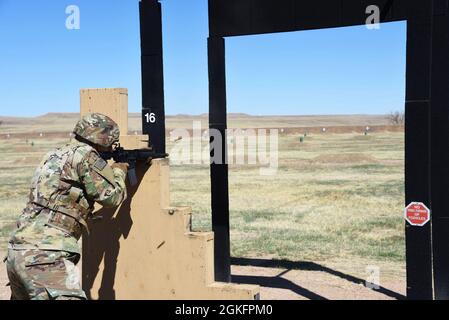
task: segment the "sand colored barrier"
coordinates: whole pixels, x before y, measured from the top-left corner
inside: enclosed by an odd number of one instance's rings
[[[128,185],[128,199],[116,210],[100,208],[96,211],[96,218],[89,222],[90,234],[83,237],[83,256],[82,269],[83,288],[91,299],[245,299],[250,300],[258,298],[259,286],[214,282],[214,232],[191,232],[191,207],[170,207],[169,168],[169,159],[154,159],[150,165],[140,163],[137,168],[138,185],[132,187]],[[119,124],[122,132],[128,132],[127,113],[128,115],[127,89],[89,89],[81,91],[81,113],[98,112],[108,115]],[[148,135],[122,135],[120,144],[127,149],[147,148]]]

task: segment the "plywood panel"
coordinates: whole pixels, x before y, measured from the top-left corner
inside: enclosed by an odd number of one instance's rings
[[[115,88],[113,89],[84,89],[80,90],[81,110],[81,116],[82,116],[88,113],[97,112],[104,114],[108,116],[115,121],[116,121],[119,126],[122,135],[128,135],[128,120],[127,116],[128,112],[128,90],[123,88]]]

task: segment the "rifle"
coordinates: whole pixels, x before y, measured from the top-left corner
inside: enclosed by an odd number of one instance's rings
[[[157,153],[146,149],[126,150],[119,145],[111,152],[100,152],[100,156],[106,161],[112,159],[116,162],[127,163],[129,164],[128,175],[129,181],[132,187],[137,184],[136,169],[136,163],[139,161],[147,161],[151,159],[165,158],[169,156],[165,153]]]

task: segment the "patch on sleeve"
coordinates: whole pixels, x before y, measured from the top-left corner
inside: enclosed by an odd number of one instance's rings
[[[112,185],[115,186],[115,177],[112,169],[107,163],[104,159],[103,159],[97,154],[93,152],[92,152],[89,158],[89,163],[91,167],[94,171],[100,175]]]
[[[102,170],[98,170],[95,166],[94,169],[95,173],[96,172],[109,182],[111,185],[115,186],[115,178],[113,170],[110,166],[106,165]]]
[[[107,166],[107,162],[103,159],[101,158],[99,158],[95,161],[94,166],[97,170],[101,171]]]

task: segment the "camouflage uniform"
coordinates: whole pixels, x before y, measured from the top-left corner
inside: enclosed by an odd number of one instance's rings
[[[46,155],[36,171],[32,180],[29,201],[17,222],[17,228],[10,239],[7,262],[7,269],[12,291],[12,299],[85,299],[75,267],[80,257],[80,249],[77,243],[82,233],[83,226],[87,228],[86,220],[92,215],[95,201],[105,207],[114,207],[120,205],[126,198],[125,173],[120,169],[109,166],[90,143],[76,141],[50,152]],[[118,140],[119,133],[117,125],[111,119],[99,114],[90,114],[82,119],[75,128],[74,132],[95,145],[110,146]]]

